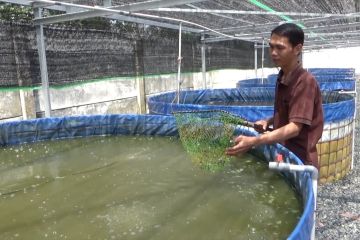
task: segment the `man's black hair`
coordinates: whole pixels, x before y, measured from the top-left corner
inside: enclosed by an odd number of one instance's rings
[[[304,44],[304,33],[302,29],[297,25],[293,23],[285,23],[283,24],[276,27],[276,28],[272,30],[271,35],[275,34],[280,36],[287,37],[290,43],[293,47],[297,46],[299,44]]]

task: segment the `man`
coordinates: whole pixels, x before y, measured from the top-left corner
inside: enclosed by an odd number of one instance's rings
[[[277,79],[275,96],[274,111],[273,117],[269,119],[257,121],[257,125],[256,130],[263,133],[268,126],[273,125],[275,129],[271,132],[267,132],[258,136],[238,136],[235,140],[235,145],[225,151],[227,155],[237,155],[245,152],[255,146],[264,144],[281,143],[300,158],[304,164],[313,165],[319,169],[316,145],[322,134],[324,121],[323,118],[322,99],[319,87],[314,77],[303,68],[299,60],[304,42],[304,33],[300,27],[292,23],[286,23],[277,27],[271,32],[271,36],[269,44],[271,57],[276,66],[281,68]]]

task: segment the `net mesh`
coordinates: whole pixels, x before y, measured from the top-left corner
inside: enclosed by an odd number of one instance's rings
[[[229,163],[231,158],[225,154],[225,149],[232,145],[232,140],[234,135],[234,131],[237,125],[252,126],[252,124],[239,117],[225,111],[219,110],[200,110],[196,111],[182,111],[173,113],[175,117],[181,141],[185,149],[190,156],[193,163],[203,169],[213,171],[217,171],[222,169]]]

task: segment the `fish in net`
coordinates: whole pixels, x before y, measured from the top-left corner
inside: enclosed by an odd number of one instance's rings
[[[173,112],[176,122],[182,144],[187,152],[190,156],[193,163],[203,169],[214,171],[222,170],[230,161],[232,157],[225,155],[225,149],[231,146],[236,126],[238,125],[254,127],[254,123],[249,122],[237,116],[222,110],[197,110],[195,111],[181,111]]]

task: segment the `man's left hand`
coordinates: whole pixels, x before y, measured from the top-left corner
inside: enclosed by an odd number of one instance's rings
[[[255,146],[256,137],[252,137],[241,135],[237,137],[234,139],[235,144],[233,147],[227,148],[225,153],[228,155],[233,156],[239,155],[246,152],[254,146]]]

